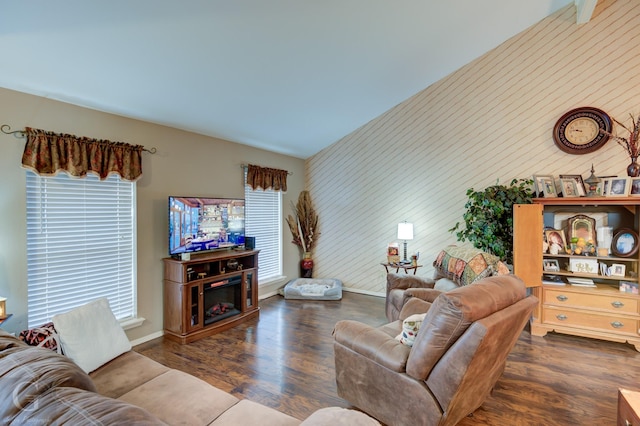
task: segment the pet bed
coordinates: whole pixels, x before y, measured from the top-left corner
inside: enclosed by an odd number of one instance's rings
[[[342,281],[335,279],[296,278],[290,281],[284,286],[283,293],[285,299],[298,299],[321,300],[340,300],[342,297]]]

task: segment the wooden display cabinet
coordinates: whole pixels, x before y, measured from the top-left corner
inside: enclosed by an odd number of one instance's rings
[[[164,336],[169,339],[184,344],[222,331],[259,316],[257,279],[258,261],[258,250],[226,250],[209,254],[197,255],[190,260],[180,260],[172,258],[164,258]]]
[[[543,232],[545,228],[558,228],[559,218],[579,214],[596,216],[607,223],[602,224],[613,228],[614,236],[617,229],[630,228],[637,232],[640,227],[640,198],[632,197],[583,197],[579,198],[535,198],[533,204],[514,205],[514,273],[522,279],[540,301],[531,321],[531,335],[543,336],[549,331],[617,342],[626,342],[635,346],[636,350],[640,351],[640,295],[619,291],[620,280],[638,284],[640,258],[638,252],[631,257],[599,256],[595,255],[589,256],[561,253],[555,254],[543,253]],[[587,259],[596,260],[598,264],[621,264],[625,266],[625,276],[609,276],[600,274],[598,269],[594,273],[581,271],[572,272],[567,267],[573,259],[580,261]],[[548,260],[557,261],[560,267],[558,272],[545,272],[564,278],[584,278],[593,280],[597,287],[584,287],[570,284],[556,285],[543,283],[543,262]]]

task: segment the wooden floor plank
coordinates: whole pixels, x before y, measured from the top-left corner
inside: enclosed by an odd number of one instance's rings
[[[186,372],[240,398],[246,398],[274,408],[303,420],[318,409],[329,406],[350,407],[349,402],[337,397],[331,332],[336,322],[343,319],[352,319],[376,326],[386,323],[383,298],[344,292],[342,301],[311,301],[289,300],[276,296],[261,301],[260,318],[186,345],[182,345],[159,338],[137,346],[135,350],[163,364]],[[544,337],[532,336],[524,329],[508,360],[505,371],[488,400],[472,416],[463,420],[459,425],[546,425],[616,425],[617,388],[640,390],[640,354],[630,345],[550,333]]]

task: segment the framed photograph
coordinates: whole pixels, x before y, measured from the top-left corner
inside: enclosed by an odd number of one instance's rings
[[[547,242],[549,246],[549,253],[553,255],[558,254],[565,254],[566,241],[564,231],[559,229],[553,229],[551,230],[545,230],[545,235]]]
[[[628,195],[630,187],[630,178],[626,177],[616,177],[608,179],[609,184],[605,196],[612,197],[624,197]]]
[[[629,257],[635,255],[638,250],[638,234],[633,230],[629,228],[622,228],[615,233],[612,242],[612,252],[615,256],[622,257]]]
[[[633,178],[629,179],[631,180],[629,196],[636,197],[640,197],[640,178]]]
[[[622,292],[630,293],[635,294],[639,294],[639,285],[637,282],[621,281],[619,283],[619,290]]]
[[[559,175],[560,179],[571,179],[575,182],[578,194],[577,196],[586,196],[586,191],[582,175],[571,175],[561,174],[563,175]]]
[[[617,264],[615,263],[610,266],[610,275],[613,276],[618,276],[623,277],[625,276],[625,272],[626,266],[623,264]]]
[[[575,215],[567,219],[567,227],[570,240],[574,238],[583,238],[587,244],[591,239],[594,247],[597,245],[596,219],[585,215]]]
[[[563,197],[568,198],[575,197],[579,197],[580,195],[577,183],[574,179],[566,178],[560,178],[560,184],[561,188]]]
[[[551,198],[557,197],[557,194],[555,184],[555,178],[551,175],[534,175],[534,180],[536,193],[538,197]]]
[[[543,262],[543,268],[544,272],[558,272],[560,271],[558,259],[544,259]]]

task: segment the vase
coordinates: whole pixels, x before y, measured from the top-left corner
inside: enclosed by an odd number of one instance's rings
[[[302,278],[312,278],[313,269],[314,263],[310,252],[306,252],[303,254],[303,258],[300,262],[300,274]]]
[[[637,162],[637,156],[632,156],[631,158],[632,162],[631,163],[627,168],[627,173],[629,177],[636,177],[640,176],[640,166]]]

